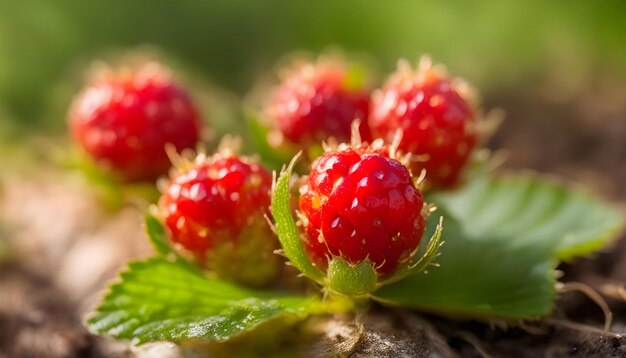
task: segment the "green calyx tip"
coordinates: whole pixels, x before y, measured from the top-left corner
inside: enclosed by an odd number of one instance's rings
[[[349,263],[343,259],[339,258],[333,258],[329,263],[327,274],[328,284],[328,288],[333,292],[348,296],[360,296],[368,294],[375,290],[378,277],[377,273],[369,260],[366,260],[355,265]]]

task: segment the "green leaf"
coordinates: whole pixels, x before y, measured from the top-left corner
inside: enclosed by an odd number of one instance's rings
[[[292,215],[290,197],[290,181],[292,174],[293,167],[298,157],[297,155],[292,160],[288,167],[283,170],[275,184],[272,196],[271,208],[273,217],[275,222],[276,230],[283,252],[293,265],[306,276],[319,283],[324,282],[324,274],[312,264],[304,250],[300,237],[299,230],[294,221]]]
[[[146,232],[149,239],[156,252],[162,255],[166,255],[172,252],[172,248],[169,244],[164,228],[158,219],[152,215],[148,214],[144,218],[145,224]]]
[[[429,275],[417,275],[383,288],[374,293],[375,299],[386,303],[414,307],[422,310],[480,318],[531,319],[551,314],[555,297],[556,267],[559,261],[589,254],[615,236],[623,225],[623,213],[589,196],[531,176],[521,176],[498,179],[478,179],[458,191],[433,195],[429,199],[440,207],[438,213],[446,218],[445,239],[438,262],[442,267],[430,270]],[[435,217],[429,221],[429,231],[433,232],[437,223]]]
[[[325,307],[317,297],[305,297],[272,292],[245,289],[230,283],[207,277],[201,270],[181,260],[169,261],[164,258],[153,258],[146,261],[130,263],[128,271],[121,274],[121,282],[113,285],[103,301],[87,324],[92,331],[122,339],[132,339],[139,344],[151,341],[168,341],[179,342],[194,339],[202,339],[223,341],[252,329],[265,322],[279,318],[302,319],[310,313],[320,313]]]

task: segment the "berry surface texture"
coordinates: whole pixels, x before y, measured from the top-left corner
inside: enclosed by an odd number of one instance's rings
[[[424,203],[422,193],[415,186],[410,172],[402,163],[390,157],[388,148],[382,147],[374,148],[364,144],[354,147],[347,147],[325,153],[314,162],[306,183],[301,189],[300,206],[306,232],[305,248],[314,263],[321,267],[326,267],[330,258],[339,257],[354,265],[369,260],[379,275],[391,273],[401,264],[410,260],[421,240],[425,224],[425,220],[422,214]]]
[[[463,94],[462,87],[444,75],[442,70],[432,67],[428,61],[423,61],[418,70],[414,71],[405,63],[401,63],[397,72],[391,76],[385,87],[373,94],[370,124],[375,135],[390,141],[399,129],[404,134],[399,146],[402,151],[413,154],[411,168],[413,173],[419,173],[425,169],[427,181],[431,186],[439,188],[450,188],[458,182],[462,172],[477,142],[475,111]]]
[[[169,181],[159,202],[160,215],[172,239],[185,253],[189,253],[204,267],[216,272],[222,276],[255,285],[263,283],[276,273],[278,256],[273,253],[277,246],[277,241],[263,216],[269,212],[271,181],[271,174],[260,165],[246,158],[229,155],[217,154],[207,159],[201,155],[192,162],[187,162]]]
[[[363,139],[368,140],[372,137],[367,124],[367,117],[369,112],[370,94],[366,87],[362,85],[354,86],[349,83],[348,71],[341,62],[324,62],[303,64],[291,71],[285,71],[283,80],[275,92],[273,100],[267,111],[282,136],[292,143],[307,145],[318,143],[332,137],[341,142],[350,139],[352,122],[356,119],[361,120],[360,133]]]
[[[167,144],[173,145],[177,151],[195,147],[200,138],[201,122],[199,114],[186,91],[172,80],[168,72],[155,63],[149,63],[135,71],[125,70],[115,73],[109,70],[103,70],[95,73],[91,82],[75,100],[70,111],[69,119],[72,135],[82,148],[102,168],[112,172],[126,181],[153,181],[160,176],[166,174],[171,164],[164,149]]]

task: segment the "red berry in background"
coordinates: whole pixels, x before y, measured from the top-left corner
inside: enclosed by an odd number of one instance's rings
[[[476,115],[472,107],[459,88],[448,78],[430,66],[430,61],[424,60],[417,71],[411,70],[408,64],[402,63],[398,70],[389,80],[384,88],[374,93],[370,115],[370,125],[375,135],[390,141],[399,128],[404,133],[398,149],[415,156],[411,166],[413,173],[420,173],[421,169],[426,169],[426,182],[436,188],[447,188],[453,186],[458,181],[463,168],[466,164],[477,141],[477,135],[475,125]]]
[[[370,131],[367,125],[367,118],[369,110],[370,93],[364,85],[355,85],[350,83],[349,72],[345,64],[338,61],[325,61],[321,60],[316,63],[305,63],[290,71],[285,71],[283,80],[275,92],[273,99],[267,111],[275,126],[285,139],[294,144],[307,145],[319,143],[333,136],[339,143],[350,139],[351,129],[351,124],[355,119],[359,119],[361,123],[360,130],[361,137],[365,140],[371,139]]]
[[[320,267],[327,267],[330,258],[340,257],[354,266],[368,259],[379,275],[391,273],[400,265],[409,261],[420,243],[425,226],[425,219],[422,211],[424,204],[422,193],[415,187],[409,170],[397,160],[391,158],[386,147],[375,147],[361,144],[357,146],[344,146],[335,151],[329,151],[314,161],[305,185],[301,188],[300,207],[307,236],[304,242],[305,249],[314,263]]]
[[[159,201],[159,212],[173,242],[179,245],[183,251],[191,254],[204,267],[217,273],[223,277],[229,278],[251,285],[261,285],[273,278],[278,271],[278,256],[273,253],[279,244],[264,217],[269,211],[272,176],[266,169],[253,161],[224,152],[207,159],[201,155],[195,161],[184,164],[163,189],[163,193]]]
[[[200,138],[201,120],[197,110],[186,91],[173,81],[169,73],[156,63],[147,63],[137,70],[124,70],[117,73],[106,69],[97,72],[91,82],[74,101],[69,114],[69,120],[71,131],[75,139],[80,145],[103,169],[111,171],[126,181],[153,181],[161,175],[166,175],[171,164],[164,149],[165,145],[170,143],[178,150],[195,147]]]

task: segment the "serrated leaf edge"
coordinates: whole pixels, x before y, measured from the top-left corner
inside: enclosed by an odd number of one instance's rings
[[[99,321],[100,316],[111,312],[102,308],[106,306],[106,302],[116,294],[119,288],[134,270],[143,265],[148,265],[154,261],[168,261],[173,263],[186,265],[188,269],[195,271],[195,274],[202,275],[202,271],[198,268],[182,260],[178,259],[173,262],[163,257],[156,256],[148,258],[144,260],[131,261],[120,271],[116,278],[111,281],[100,302],[96,308],[88,315],[84,321],[88,331],[94,334],[103,334],[112,336],[118,339],[131,339],[134,344],[139,345],[158,340],[143,339],[133,336],[140,327],[136,328],[130,336],[122,336],[114,330],[119,324],[104,330],[94,327]],[[337,307],[341,307],[342,303],[335,304],[324,302],[315,302],[315,296],[306,297],[301,295],[303,301],[311,301],[311,308],[307,310],[303,308],[297,309],[283,306],[283,310],[274,315],[256,323],[228,337],[217,337],[209,340],[217,342],[223,342],[229,340],[247,332],[251,331],[263,324],[279,317],[284,314],[300,319],[304,318],[311,314],[322,314],[338,310]],[[254,291],[242,287],[238,287],[244,291],[250,291],[250,297],[264,299],[281,300],[281,295],[271,297],[261,292],[254,293]],[[186,340],[186,338],[179,340],[163,340],[178,342]],[[233,300],[227,299],[227,301],[235,301]]]

